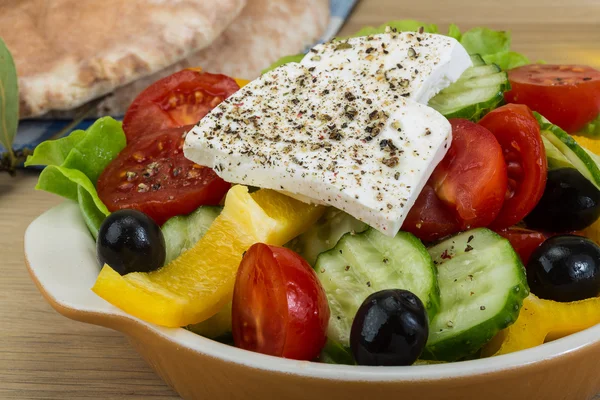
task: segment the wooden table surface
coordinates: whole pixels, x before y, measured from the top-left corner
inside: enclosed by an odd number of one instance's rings
[[[160,380],[131,347],[121,334],[99,327],[71,321],[59,315],[44,301],[27,274],[22,253],[24,229],[36,216],[62,201],[58,197],[33,190],[37,177],[36,173],[20,171],[15,178],[0,174],[0,399],[118,399],[176,399],[176,394]],[[514,50],[525,53],[533,60],[543,59],[549,62],[580,63],[600,67],[600,2],[596,0],[575,0],[569,4],[562,0],[455,0],[446,7],[438,0],[362,0],[342,31],[349,34],[364,25],[377,25],[391,19],[412,18],[436,23],[445,30],[449,23],[456,23],[462,28],[481,26],[512,30]]]

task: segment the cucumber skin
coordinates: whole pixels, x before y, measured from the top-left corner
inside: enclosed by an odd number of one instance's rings
[[[421,356],[424,359],[436,361],[444,361],[451,362],[470,356],[478,351],[501,330],[513,324],[518,317],[523,303],[524,298],[528,296],[529,290],[525,269],[520,258],[507,240],[493,232],[493,235],[505,242],[512,252],[512,261],[521,266],[521,278],[518,284],[512,287],[507,297],[504,305],[502,309],[495,317],[488,320],[467,330],[453,338],[446,339],[439,343],[433,344],[428,343]]]
[[[532,112],[540,126],[541,135],[551,142],[556,146],[552,141],[553,139],[557,139],[572,152],[573,152],[585,169],[584,171],[572,162],[566,154],[562,152],[560,148],[556,147],[571,163],[573,167],[577,169],[600,190],[600,168],[592,156],[586,152],[584,148],[577,143],[573,137],[559,127],[553,124],[537,112]]]

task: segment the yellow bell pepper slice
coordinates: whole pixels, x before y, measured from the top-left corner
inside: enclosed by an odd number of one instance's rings
[[[272,190],[263,189],[250,194],[245,186],[234,186],[227,194],[223,211],[215,220],[206,233],[195,246],[159,270],[148,273],[132,273],[122,276],[107,265],[103,267],[92,290],[101,297],[126,312],[143,320],[167,327],[178,327],[202,322],[217,313],[231,300],[237,271],[243,254],[252,244],[260,242],[275,245],[282,245],[308,229],[324,213],[324,207],[306,204]]]
[[[524,301],[518,318],[514,324],[499,333],[482,349],[482,357],[494,356],[531,348],[542,344],[547,341],[556,339],[591,327],[600,323],[600,298],[592,298],[574,302],[565,303],[542,299],[530,294]]]
[[[238,78],[234,78],[235,81],[238,85],[241,88],[248,84],[248,83],[252,81],[244,79]]]
[[[600,140],[591,138],[585,136],[573,135],[573,137],[579,145],[585,148],[593,153],[597,155],[600,155]]]

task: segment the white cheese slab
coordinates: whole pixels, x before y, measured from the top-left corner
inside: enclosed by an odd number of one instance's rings
[[[386,91],[371,92],[364,81],[312,74],[300,64],[291,63],[269,72],[246,86],[218,106],[198,123],[187,135],[184,147],[185,156],[198,164],[211,167],[226,181],[287,192],[304,200],[313,199],[345,211],[390,236],[395,235],[433,170],[446,153],[451,141],[451,126],[443,116],[431,108]]]
[[[423,104],[427,103],[437,93],[457,80],[472,63],[468,53],[460,43],[453,38],[443,35],[412,32],[392,32],[382,34],[353,38],[342,41],[333,41],[318,45],[311,49],[301,62],[315,74],[336,75],[349,80],[360,80],[373,92],[384,91],[391,92]]]

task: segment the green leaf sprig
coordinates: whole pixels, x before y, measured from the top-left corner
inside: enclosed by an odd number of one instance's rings
[[[17,130],[19,118],[19,105],[18,82],[16,68],[12,57],[4,41],[0,37],[0,143],[6,148],[8,160],[1,160],[3,164],[8,164],[8,168],[9,172],[13,173],[17,163],[17,159],[13,150],[12,146]]]

